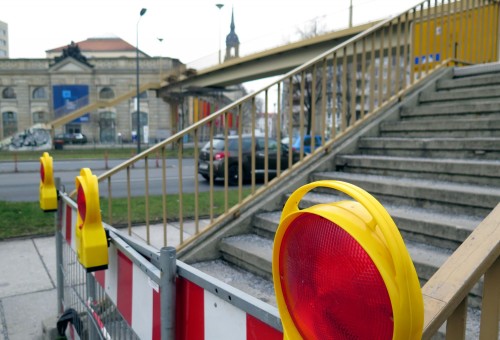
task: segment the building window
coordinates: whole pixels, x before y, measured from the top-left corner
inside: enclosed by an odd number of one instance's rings
[[[2,113],[3,127],[3,136],[6,137],[10,136],[16,133],[17,131],[17,114],[11,111],[7,111]]]
[[[14,90],[14,88],[10,87],[6,87],[2,92],[2,98],[7,99],[14,99],[16,98],[16,94]]]
[[[46,113],[42,111],[38,111],[33,113],[33,124],[44,123],[45,123],[49,120],[46,119],[47,117]]]
[[[100,129],[100,139],[101,143],[114,143],[116,136],[116,116],[114,112],[101,112],[99,121]]]
[[[6,46],[7,44],[6,40],[2,39],[0,39],[0,46]]]
[[[144,140],[142,134],[143,136],[144,127],[148,125],[148,114],[144,112],[141,112],[140,117],[141,136],[141,140]],[[132,131],[136,133],[137,133],[137,112],[133,112],[132,115]]]
[[[32,97],[34,99],[45,99],[47,98],[46,89],[43,87],[38,87],[33,90]]]
[[[102,88],[99,93],[99,98],[102,99],[111,99],[115,97],[114,91],[110,88],[108,87],[104,87],[106,88]]]
[[[0,50],[0,57],[5,57],[7,55],[6,51],[2,50]]]

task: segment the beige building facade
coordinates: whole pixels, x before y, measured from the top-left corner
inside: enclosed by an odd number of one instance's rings
[[[38,123],[48,123],[88,104],[98,101],[103,103],[124,96],[124,100],[111,107],[102,106],[67,124],[57,128],[55,133],[84,133],[91,143],[106,143],[129,142],[134,140],[137,129],[137,117],[135,96],[136,90],[136,67],[135,48],[119,38],[98,38],[47,51],[47,59],[0,59],[0,140],[27,129]],[[176,105],[169,103],[158,97],[155,89],[149,89],[140,94],[140,117],[141,141],[151,143],[169,136],[175,131],[177,114],[172,114],[171,110],[176,110]],[[140,51],[139,65],[140,85],[158,83],[160,79],[159,69],[166,72],[183,66],[177,59],[150,57]]]
[[[9,45],[8,24],[4,22],[0,21],[0,58],[8,58],[9,56]]]

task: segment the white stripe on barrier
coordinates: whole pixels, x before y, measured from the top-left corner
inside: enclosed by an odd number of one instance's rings
[[[132,327],[141,339],[152,339],[153,301],[153,291],[148,282],[148,277],[141,271],[139,267],[134,264],[133,269],[132,302]]]
[[[204,293],[205,339],[221,339],[246,340],[246,313],[211,293],[205,290]]]
[[[116,306],[117,303],[117,288],[118,276],[117,271],[118,267],[117,256],[117,250],[115,245],[110,244],[108,251],[108,268],[105,272],[105,277],[104,284],[105,290],[107,294],[111,300]]]

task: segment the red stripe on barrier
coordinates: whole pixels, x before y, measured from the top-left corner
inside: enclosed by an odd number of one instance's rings
[[[72,215],[72,210],[70,206],[68,204],[66,207],[66,230],[65,234],[66,238],[66,242],[71,246],[72,234],[72,218],[71,213]]]
[[[152,334],[152,338],[153,340],[157,339],[161,339],[161,310],[160,293],[156,291],[153,288],[153,307],[152,330],[153,330]]]
[[[247,332],[246,337],[247,340],[259,340],[263,339],[270,340],[283,340],[283,334],[279,331],[275,329],[256,318],[248,314],[247,313],[246,322],[246,328]]]
[[[117,284],[118,282],[117,291],[117,307],[119,311],[130,326],[132,325],[132,308],[133,268],[133,264],[131,260],[126,257],[122,252],[118,250],[118,257]]]
[[[180,277],[176,280],[176,331],[175,338],[178,340],[184,339],[188,340],[193,339],[197,340],[204,339],[204,290],[200,287]]]
[[[104,290],[105,288],[105,270],[100,270],[95,272],[95,278],[96,280]]]

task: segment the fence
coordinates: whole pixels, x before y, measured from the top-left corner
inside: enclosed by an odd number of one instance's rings
[[[109,238],[108,254],[109,258],[108,269],[89,273],[80,264],[77,260],[75,235],[77,206],[65,193],[60,193],[57,221],[56,242],[57,267],[58,307],[61,316],[58,328],[66,329],[66,334],[72,339],[171,339],[175,338],[192,339],[261,339],[264,334],[267,339],[282,339],[282,329],[277,309],[213,278],[190,266],[175,259],[175,248],[165,247],[159,250],[135,240],[109,225],[105,225]]]

